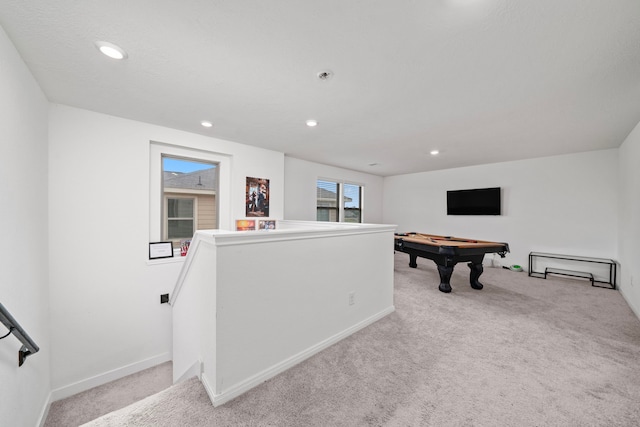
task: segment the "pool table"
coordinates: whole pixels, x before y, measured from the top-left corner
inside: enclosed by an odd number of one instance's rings
[[[417,256],[430,259],[436,263],[440,277],[439,291],[447,293],[451,292],[450,280],[455,266],[458,262],[467,262],[470,269],[470,284],[473,289],[482,289],[483,285],[479,282],[479,278],[483,271],[483,258],[486,253],[498,253],[503,259],[509,250],[508,243],[486,241],[455,237],[434,235],[411,232],[412,233],[395,233],[394,250],[409,254],[410,259],[409,266],[413,268],[417,267]]]

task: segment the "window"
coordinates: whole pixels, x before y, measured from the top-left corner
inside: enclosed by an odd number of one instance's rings
[[[188,238],[192,237],[195,230],[195,214],[194,207],[196,199],[194,198],[175,198],[167,197],[167,239],[171,240]]]
[[[231,188],[232,167],[230,155],[211,151],[195,142],[191,142],[194,146],[190,147],[154,141],[149,142],[149,241],[154,242],[171,240],[175,242],[190,238],[197,229],[233,229],[233,219],[231,213],[231,192],[224,189]],[[193,214],[186,215],[183,199],[193,199]],[[171,221],[171,233],[189,234],[189,224],[192,219],[191,236],[181,238],[175,237],[168,239]],[[171,220],[169,216],[169,199],[181,199],[172,203]],[[174,244],[174,248],[180,248]]]
[[[317,221],[325,221],[336,222],[339,220],[338,197],[338,183],[318,180],[317,183]]]
[[[196,159],[189,159],[163,155],[162,160],[163,222],[162,240],[177,242],[191,238],[196,230],[217,228],[216,212],[217,174],[217,164]]]
[[[362,222],[362,203],[363,187],[359,185],[327,180],[318,180],[316,189],[317,193],[317,221],[341,222],[347,222],[358,223]]]
[[[349,184],[343,184],[344,192],[344,222],[349,222],[358,223],[362,222],[362,211],[360,202],[362,193],[362,187],[357,185]]]

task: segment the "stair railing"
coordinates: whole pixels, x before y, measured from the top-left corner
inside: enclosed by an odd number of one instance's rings
[[[0,302],[0,322],[10,331],[5,335],[0,338],[0,339],[5,338],[12,334],[23,344],[18,353],[18,362],[20,367],[29,355],[33,354],[39,351],[39,348],[36,344],[5,307]]]

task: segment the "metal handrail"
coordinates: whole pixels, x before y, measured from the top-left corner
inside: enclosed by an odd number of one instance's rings
[[[0,302],[0,322],[10,331],[5,337],[12,334],[23,344],[18,353],[18,361],[20,367],[29,355],[37,353],[40,349],[37,345],[3,305]]]

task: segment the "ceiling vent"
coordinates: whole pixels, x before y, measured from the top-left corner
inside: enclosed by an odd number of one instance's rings
[[[331,79],[334,73],[328,70],[324,70],[317,73],[317,78],[321,81],[327,81]]]

